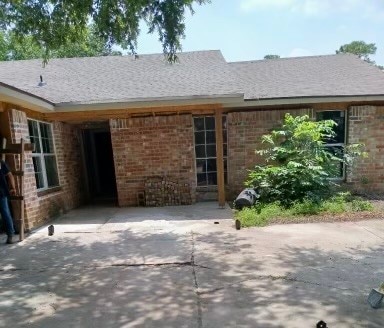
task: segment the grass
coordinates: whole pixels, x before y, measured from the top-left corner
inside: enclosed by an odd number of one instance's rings
[[[277,203],[267,204],[259,204],[250,208],[245,208],[235,213],[236,218],[240,220],[243,227],[260,226],[268,225],[278,218],[280,222],[289,221],[293,218],[299,218],[309,216],[334,215],[348,213],[353,213],[365,211],[373,211],[374,207],[370,202],[360,198],[353,197],[348,193],[340,193],[335,196],[327,200],[320,202],[315,202],[307,200],[303,202],[293,204],[290,208],[284,208]]]

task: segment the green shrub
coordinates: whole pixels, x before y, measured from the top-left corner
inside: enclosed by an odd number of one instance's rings
[[[351,203],[352,211],[356,212],[367,211],[372,211],[374,208],[372,204],[370,202],[359,198],[360,199],[353,199]]]
[[[363,155],[361,151],[361,145],[351,145],[344,148],[343,154],[331,152],[325,146],[325,140],[331,140],[335,135],[334,129],[336,122],[329,120],[316,122],[310,120],[308,116],[294,117],[287,113],[282,128],[273,131],[268,135],[262,136],[262,142],[267,145],[266,149],[256,151],[256,153],[265,157],[266,165],[262,166],[258,165],[249,174],[246,183],[246,187],[257,188],[260,194],[260,202],[266,204],[272,202],[278,202],[287,208],[299,203],[307,201],[317,203],[330,197],[330,192],[336,184],[331,178],[336,177],[341,161],[346,165],[351,165],[356,157]],[[314,208],[308,208],[308,203],[298,210],[313,212]]]
[[[346,212],[348,209],[345,202],[336,201],[332,200],[327,200],[323,202],[322,207],[322,212],[328,212],[326,213],[336,214]]]
[[[298,202],[294,204],[293,205],[290,210],[293,215],[299,215],[297,216],[304,215],[314,215],[320,213],[322,209],[321,203],[316,202],[307,199],[302,202]]]
[[[241,211],[237,211],[235,215],[241,222],[242,226],[246,227],[257,226],[266,226],[272,219],[299,217],[311,215],[334,214],[349,212],[372,211],[374,208],[370,202],[359,198],[354,198],[348,191],[343,193],[338,193],[326,200],[314,201],[310,199],[306,199],[301,202],[296,202],[288,208],[283,206],[278,202],[267,204],[258,203],[256,206],[249,208],[245,208]]]
[[[249,208],[245,208],[240,211],[236,212],[236,216],[241,222],[242,226],[246,227],[255,226],[262,226],[266,225],[271,218],[284,217],[290,215],[283,210],[277,203],[273,203],[268,205],[262,206],[257,206]]]

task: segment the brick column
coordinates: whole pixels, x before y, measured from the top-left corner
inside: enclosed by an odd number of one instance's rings
[[[348,111],[348,144],[360,143],[365,144],[365,149],[368,154],[368,158],[359,159],[352,169],[347,172],[347,183],[351,185],[356,191],[363,193],[384,193],[384,107],[368,106],[351,106]]]
[[[36,184],[32,159],[32,152],[25,152],[24,196],[25,198],[25,226],[28,231],[35,223],[34,221],[39,211],[39,205],[36,188]],[[7,112],[10,130],[10,140],[7,142],[16,143],[20,143],[22,137],[28,144],[30,141],[28,127],[27,117],[24,112],[13,109],[9,109]],[[13,155],[8,157],[12,158],[8,162],[13,169],[18,170],[20,169],[20,156]],[[15,218],[19,216],[18,202],[15,201],[11,203],[13,204]]]

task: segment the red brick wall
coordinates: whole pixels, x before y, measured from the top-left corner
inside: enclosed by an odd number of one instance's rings
[[[137,206],[137,193],[143,191],[145,180],[150,177],[157,176],[166,176],[184,183],[190,183],[191,187],[192,198],[194,202],[196,185],[194,153],[193,122],[191,115],[174,115],[170,116],[142,117],[123,119],[110,119],[111,138],[113,147],[116,178],[118,194],[118,201],[120,206]]]
[[[58,167],[60,184],[61,190],[41,196],[37,193],[31,152],[26,152],[25,167],[25,206],[26,228],[30,229],[47,221],[52,217],[62,212],[78,206],[82,203],[83,195],[80,150],[80,146],[77,129],[74,127],[65,123],[55,122],[52,127],[53,130]],[[14,109],[9,109],[8,115],[11,131],[12,142],[18,143],[22,137],[29,143],[29,134],[28,130],[27,117],[25,113]],[[17,160],[10,164],[18,169],[19,165]],[[15,155],[15,159],[19,158]]]
[[[272,129],[280,126],[286,113],[290,113],[293,115],[302,115],[306,114],[313,118],[313,110],[309,109],[297,109],[293,110],[286,109],[282,110],[257,111],[237,112],[229,113],[227,117],[228,123],[228,181],[227,200],[234,199],[243,188],[248,172],[247,170],[251,169],[257,164],[263,163],[262,158],[255,153],[256,150],[261,148],[261,139],[262,135],[269,133]]]
[[[384,193],[384,107],[368,106],[351,106],[348,112],[349,121],[348,126],[348,143],[361,143],[365,144],[366,152],[369,154],[367,158],[360,159],[347,175],[347,183],[351,185],[353,189],[363,193]]]

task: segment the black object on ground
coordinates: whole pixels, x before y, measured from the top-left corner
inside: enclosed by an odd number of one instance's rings
[[[240,230],[241,228],[241,224],[240,220],[236,219],[235,224],[236,230]]]
[[[380,307],[381,304],[384,297],[384,289],[383,291],[381,287],[379,290],[375,289],[372,289],[368,297],[368,302],[372,308],[376,309]],[[382,286],[383,287],[384,283]]]
[[[215,221],[214,224],[219,224],[219,222],[217,221]]]
[[[254,205],[259,197],[259,194],[255,191],[257,190],[250,188],[246,188],[248,189],[245,189],[239,194],[234,202],[235,208],[237,209],[241,209],[245,207],[250,207]]]
[[[322,320],[318,322],[316,326],[316,328],[327,328],[327,324],[323,321]]]
[[[54,227],[55,226],[51,225],[49,226],[48,227],[48,235],[51,236],[54,234]]]

